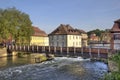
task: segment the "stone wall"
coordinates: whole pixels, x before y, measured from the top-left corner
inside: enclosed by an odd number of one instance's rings
[[[0,51],[0,57],[6,57],[7,55],[7,49],[5,48],[1,48]]]

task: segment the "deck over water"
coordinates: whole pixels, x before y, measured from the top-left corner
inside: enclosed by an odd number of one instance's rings
[[[16,46],[8,46],[8,52],[11,51],[20,51],[24,52],[39,53],[52,53],[58,56],[69,56],[73,57],[77,56],[81,56],[85,58],[108,58],[109,49],[108,51],[108,49],[96,48],[80,48],[76,47],[78,48],[74,47],[57,47],[43,46],[20,46],[14,45]]]

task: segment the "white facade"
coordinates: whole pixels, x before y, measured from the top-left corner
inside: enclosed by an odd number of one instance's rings
[[[42,38],[44,39],[43,42],[44,42],[44,46],[49,46],[49,38],[47,37]]]
[[[50,46],[61,47],[81,47],[81,35],[50,35],[49,38],[49,44]]]
[[[81,42],[81,35],[67,35],[67,47],[81,47],[82,43]]]

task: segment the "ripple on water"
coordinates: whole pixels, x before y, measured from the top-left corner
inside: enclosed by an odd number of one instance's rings
[[[27,65],[16,67],[10,68],[0,71],[0,80],[97,80],[102,76],[101,73],[105,73],[104,71],[108,72],[107,71],[105,65],[106,64],[100,63],[87,61],[83,62],[85,61],[75,61],[74,59],[74,61],[67,59],[69,60],[65,60],[68,58],[60,59],[61,58],[57,59],[56,59],[52,61],[49,61],[38,64],[33,64]],[[100,65],[102,64],[103,66]]]

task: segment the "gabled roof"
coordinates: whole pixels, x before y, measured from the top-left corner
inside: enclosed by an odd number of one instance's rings
[[[44,37],[48,35],[42,30],[37,27],[33,26],[34,34],[31,36],[39,36]]]
[[[88,34],[86,33],[88,32],[84,32],[86,31],[79,29],[75,29],[80,33]]]
[[[68,25],[60,24],[61,25],[57,27],[59,28],[57,28],[52,32],[48,35],[80,35],[80,34],[77,30],[73,28],[69,25],[67,24]]]
[[[120,19],[119,19],[115,21],[114,20],[114,24],[111,30],[111,32],[120,32]]]

